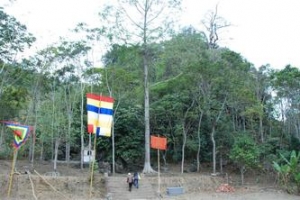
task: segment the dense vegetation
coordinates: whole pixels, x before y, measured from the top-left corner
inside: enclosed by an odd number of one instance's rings
[[[27,32],[26,27],[0,9],[0,120],[15,121],[36,127],[27,142],[19,151],[19,156],[33,161],[54,159],[56,154],[60,160],[80,160],[80,152],[87,146],[89,138],[86,129],[85,94],[91,92],[115,97],[113,138],[97,138],[97,160],[111,162],[112,158],[112,144],[114,144],[116,162],[125,165],[143,166],[145,158],[145,150],[144,91],[145,87],[144,66],[147,60],[148,72],[150,134],[168,137],[168,149],[161,152],[163,165],[170,163],[181,163],[183,173],[187,166],[193,165],[197,171],[201,171],[201,163],[211,163],[213,173],[222,172],[223,163],[237,166],[240,170],[242,177],[245,171],[251,168],[260,171],[271,170],[273,163],[285,186],[289,181],[300,182],[299,156],[300,146],[300,109],[299,105],[300,71],[296,66],[288,65],[277,71],[267,64],[263,66],[254,66],[241,55],[227,48],[219,47],[214,39],[202,32],[189,27],[173,34],[167,39],[132,44],[117,42],[111,38],[114,32],[107,28],[87,29],[82,23],[76,28],[76,32],[87,35],[86,39],[75,41],[64,40],[38,52],[34,56],[21,60],[15,58],[35,42],[34,36]],[[110,47],[102,59],[103,67],[96,67],[88,55],[99,38],[109,38]],[[0,159],[11,158],[12,133],[2,125],[0,143]],[[151,164],[156,163],[157,151],[151,151]]]

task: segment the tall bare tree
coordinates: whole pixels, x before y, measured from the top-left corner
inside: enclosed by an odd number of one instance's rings
[[[219,39],[219,35],[221,30],[227,27],[231,26],[232,25],[228,22],[222,17],[218,15],[218,6],[217,4],[214,11],[210,11],[207,13],[202,21],[202,23],[204,26],[206,30],[206,36],[208,47],[211,49],[215,49],[219,47],[218,43]]]
[[[143,69],[144,85],[144,112],[145,134],[145,160],[143,172],[146,173],[151,173],[153,170],[150,164],[150,123],[149,100],[149,66],[153,64],[149,52],[151,43],[164,40],[169,34],[172,29],[174,18],[171,18],[177,16],[181,1],[171,0],[118,0],[118,6],[113,15],[116,16],[114,27],[112,34],[116,39],[116,43],[125,43],[126,45],[135,44],[142,46],[141,52]],[[107,22],[109,21],[106,17]]]

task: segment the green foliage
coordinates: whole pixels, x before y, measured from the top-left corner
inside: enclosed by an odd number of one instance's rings
[[[280,153],[281,162],[275,162],[274,160],[273,165],[274,169],[278,172],[278,178],[281,184],[287,191],[292,193],[296,192],[300,193],[300,152],[297,153],[297,152],[293,150],[288,157],[287,157]],[[292,183],[295,183],[297,187],[297,191],[293,191],[293,187]]]
[[[147,41],[147,57],[149,72],[151,134],[159,134],[168,137],[168,148],[165,154],[168,162],[177,162],[181,160],[182,132],[184,127],[188,129],[185,153],[188,161],[194,160],[199,146],[201,145],[200,157],[202,162],[211,162],[212,145],[210,136],[212,125],[216,125],[215,141],[218,155],[223,156],[230,155],[230,159],[241,167],[254,168],[259,166],[258,161],[262,152],[263,159],[275,161],[274,167],[281,173],[285,182],[293,181],[299,183],[300,174],[290,175],[292,161],[288,159],[275,160],[273,155],[279,152],[286,158],[290,157],[290,149],[299,150],[298,128],[299,114],[299,71],[296,67],[288,66],[282,70],[273,72],[266,66],[256,69],[239,54],[226,48],[208,49],[206,39],[202,32],[189,27],[165,41],[150,36]],[[95,44],[104,34],[108,34],[111,41],[124,33],[131,36],[128,32],[118,33],[102,27],[90,30],[86,29],[88,40],[72,41],[63,40],[39,52],[34,56],[19,64],[12,62],[16,54],[32,44],[34,39],[17,20],[0,10],[0,108],[0,120],[15,119],[31,124],[36,124],[36,154],[41,154],[44,159],[52,159],[54,139],[60,137],[60,152],[64,152],[67,141],[71,146],[71,152],[80,153],[81,129],[86,130],[86,110],[81,117],[81,93],[93,92],[113,96],[115,100],[115,144],[116,158],[124,161],[129,165],[136,163],[141,164],[144,160],[144,100],[143,69],[145,48],[141,44],[114,43],[102,59],[104,68],[95,67],[87,55],[91,48],[91,41]],[[111,162],[111,138],[98,138],[97,153],[100,159]],[[3,133],[4,138],[1,145],[0,158],[9,157],[11,140]],[[197,132],[199,113],[203,114],[200,132],[201,141],[199,145]],[[277,106],[286,101],[288,106],[282,116]],[[31,142],[22,150],[27,157]],[[265,140],[257,140],[261,130]],[[183,120],[185,113],[193,101],[192,107]],[[276,99],[269,94],[274,90],[277,94]],[[88,141],[88,135],[84,133],[84,142]],[[116,17],[105,12],[106,17]],[[157,154],[151,151],[153,160]],[[220,120],[216,122],[219,113]],[[83,127],[80,126],[83,117]],[[158,33],[162,31],[159,26]],[[255,141],[260,141],[259,146]],[[79,28],[84,29],[83,24]]]
[[[35,38],[31,35],[33,34],[28,33],[27,30],[26,26],[18,22],[16,18],[5,13],[2,7],[0,7],[0,60],[1,62],[3,61],[8,62],[13,60],[17,52],[22,52],[26,49],[24,48],[30,47],[33,42],[35,41]],[[2,64],[2,63],[1,64],[0,62],[0,67]]]
[[[257,165],[259,161],[260,152],[258,147],[253,139],[246,133],[242,133],[237,136],[236,135],[235,141],[232,148],[230,152],[230,156],[229,156],[232,161],[238,164],[238,166],[242,167],[253,168],[257,167]]]
[[[12,140],[8,141],[1,145],[0,154],[0,159],[10,159],[12,156],[13,149],[12,144],[11,146],[13,140],[11,139]]]

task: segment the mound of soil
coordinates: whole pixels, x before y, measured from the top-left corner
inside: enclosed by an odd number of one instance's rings
[[[32,165],[26,161],[18,161],[16,165],[16,171],[13,178],[10,195],[10,199],[19,199],[17,200],[26,199],[43,199],[47,200],[60,199],[88,199],[90,195],[90,177],[89,168],[87,167],[83,170],[79,169],[78,163],[77,165],[58,164],[57,168],[57,172],[53,172],[53,163],[49,162],[43,162]],[[3,161],[0,164],[0,189],[1,187],[0,196],[3,197],[7,197],[10,179],[11,162]],[[96,171],[93,180],[93,189],[91,192],[92,199],[103,199],[106,193],[104,177],[103,175]]]

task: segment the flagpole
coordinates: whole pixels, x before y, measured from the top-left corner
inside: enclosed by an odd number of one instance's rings
[[[90,179],[90,193],[89,197],[91,198],[92,194],[93,178],[94,168],[96,156],[96,145],[97,131],[96,132],[94,135],[94,158],[92,162],[91,178]],[[99,103],[98,116],[98,121],[99,119],[99,117],[101,105],[101,99],[99,99]],[[102,95],[101,93],[100,95]],[[99,121],[97,122],[99,123]]]
[[[160,185],[160,153],[158,148],[157,150],[158,164],[158,192],[159,200],[161,195],[159,194],[161,194]]]
[[[89,142],[88,147],[89,145],[88,149],[89,153],[89,172],[91,172],[91,159],[92,153],[91,144],[92,142],[91,137],[92,133],[89,133]]]
[[[97,136],[95,132],[94,137],[94,154],[95,156],[92,162],[92,167],[90,181],[90,192],[89,196],[90,198],[92,197],[92,193],[93,179],[94,168],[96,156],[96,140]]]
[[[18,151],[18,148],[15,148],[14,151],[13,155],[13,159],[11,171],[10,176],[9,185],[7,197],[10,198],[12,184],[14,172],[16,160]]]

